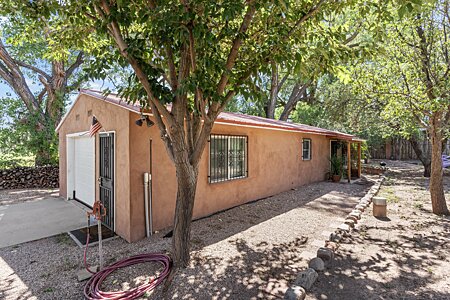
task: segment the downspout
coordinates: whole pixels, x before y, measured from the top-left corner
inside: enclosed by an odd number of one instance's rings
[[[145,214],[146,232],[146,236],[149,237],[151,236],[153,231],[152,226],[152,200],[150,188],[151,180],[151,174],[147,173],[144,173],[144,194]]]

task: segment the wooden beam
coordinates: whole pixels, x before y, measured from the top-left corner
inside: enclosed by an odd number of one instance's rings
[[[348,141],[347,146],[347,171],[348,181],[350,184],[351,178],[351,143],[352,142]]]
[[[356,144],[358,145],[358,159],[357,163],[358,169],[358,178],[362,177],[361,176],[361,143]]]

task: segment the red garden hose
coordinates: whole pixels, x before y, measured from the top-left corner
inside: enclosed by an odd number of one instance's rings
[[[88,232],[86,247],[84,253],[84,263],[87,270],[94,274],[87,283],[84,288],[84,294],[86,299],[99,300],[104,300],[125,299],[130,300],[135,299],[156,288],[169,275],[172,264],[170,257],[163,254],[143,254],[134,256],[117,262],[108,267],[105,268],[96,273],[89,270],[86,261],[86,254],[89,242],[89,234]],[[153,277],[147,282],[131,290],[114,292],[105,292],[100,289],[102,283],[109,275],[118,269],[141,263],[146,263],[149,262],[159,262],[164,268],[160,275],[155,278]]]

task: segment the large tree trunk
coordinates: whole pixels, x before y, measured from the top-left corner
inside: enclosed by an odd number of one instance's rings
[[[448,215],[449,213],[446,203],[443,186],[443,178],[442,157],[441,159],[442,151],[442,134],[440,131],[440,126],[436,126],[438,121],[436,115],[431,118],[430,134],[431,142],[431,167],[430,190],[432,206],[432,210],[434,214],[443,215]]]
[[[180,267],[183,268],[187,267],[190,259],[190,240],[191,224],[198,177],[198,162],[192,165],[189,159],[188,151],[186,151],[184,142],[182,136],[174,135],[173,143],[174,151],[174,157],[173,157],[176,170],[177,182],[177,194],[172,242],[173,260],[176,268]]]
[[[173,261],[177,264],[176,267],[187,267],[190,257],[189,253],[190,249],[190,242],[191,222],[196,191],[198,175],[198,167],[192,167],[192,166],[183,164],[183,165],[176,166],[177,170],[177,185],[178,183],[175,215],[173,235],[172,241],[173,249]]]

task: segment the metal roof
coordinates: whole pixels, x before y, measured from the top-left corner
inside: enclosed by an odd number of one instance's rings
[[[262,128],[277,130],[298,132],[321,135],[324,135],[331,138],[335,138],[354,141],[355,142],[361,142],[362,140],[353,135],[321,128],[298,123],[289,122],[248,115],[239,113],[227,112],[220,113],[215,122],[217,124],[225,124],[229,125]],[[81,89],[79,95],[85,94],[91,96],[96,99],[105,101],[114,105],[117,105],[130,111],[137,113],[141,113],[141,107],[139,103],[132,104],[121,98],[115,94],[111,94],[105,95],[100,91],[88,89]],[[67,113],[56,128],[58,130],[73,107],[73,104],[71,108]],[[78,100],[79,96],[74,103]]]

